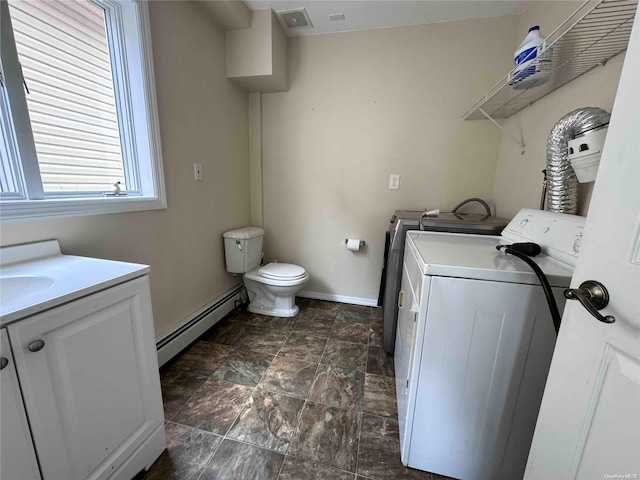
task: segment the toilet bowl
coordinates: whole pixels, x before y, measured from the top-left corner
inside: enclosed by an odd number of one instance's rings
[[[295,303],[295,294],[301,290],[309,279],[309,275],[304,268],[293,264],[273,262],[261,267],[263,230],[257,227],[245,227],[223,233],[227,271],[231,273],[241,273],[249,295],[250,304],[247,309],[253,313],[272,316],[289,317],[295,316],[299,310]]]
[[[270,263],[244,274],[244,282],[249,294],[250,303],[247,310],[254,313],[273,316],[290,317],[297,315],[299,309],[295,302],[295,294],[301,290],[310,278],[308,274],[301,266],[283,263]]]

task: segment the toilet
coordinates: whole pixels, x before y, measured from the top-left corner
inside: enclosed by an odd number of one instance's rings
[[[243,274],[244,283],[248,291],[250,303],[247,309],[251,312],[264,315],[286,317],[292,317],[296,315],[299,309],[295,304],[295,294],[301,290],[310,277],[303,267],[292,264],[274,262],[261,266],[264,230],[257,227],[245,227],[223,233],[227,271],[231,273],[239,273]]]

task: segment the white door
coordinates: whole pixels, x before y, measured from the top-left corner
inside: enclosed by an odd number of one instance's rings
[[[640,142],[640,19],[637,13],[612,114],[611,122],[585,227],[585,232],[571,287],[576,288],[586,280],[596,280],[605,285],[610,295],[609,305],[599,313],[615,316],[615,324],[602,323],[592,316],[576,301],[567,302],[527,465],[525,480],[572,479],[640,479]]]
[[[144,277],[125,283],[9,325],[8,329],[12,348],[44,480],[106,479],[164,422],[153,328],[148,278]]]

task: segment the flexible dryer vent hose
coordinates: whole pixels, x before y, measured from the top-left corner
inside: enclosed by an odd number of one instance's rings
[[[578,181],[574,171],[568,159],[568,142],[589,131],[608,125],[611,114],[600,108],[594,107],[585,107],[571,112],[560,119],[554,126],[549,135],[547,145],[547,210],[554,212],[572,214],[577,213],[577,199]]]

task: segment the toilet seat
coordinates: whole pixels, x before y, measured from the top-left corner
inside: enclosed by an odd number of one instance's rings
[[[257,268],[245,274],[245,277],[251,280],[268,285],[277,286],[292,286],[305,283],[309,278],[309,274],[302,267],[292,264],[272,263],[265,266]]]
[[[294,264],[282,263],[270,263],[264,266],[263,266],[258,269],[258,274],[263,277],[269,279],[281,281],[285,281],[301,279],[306,277],[307,273],[303,267]]]

